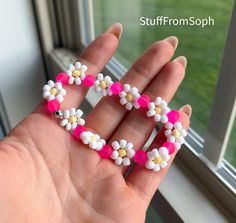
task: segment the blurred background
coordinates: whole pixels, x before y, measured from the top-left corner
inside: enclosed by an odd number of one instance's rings
[[[118,50],[103,72],[109,74],[115,79],[119,79],[131,65],[138,56],[153,42],[174,35],[178,37],[179,45],[174,56],[186,55],[188,62],[186,76],[174,99],[171,103],[171,108],[178,108],[187,103],[193,107],[190,135],[184,148],[180,153],[176,162],[176,167],[171,168],[171,172],[154,198],[147,214],[147,222],[222,222],[235,219],[235,214],[233,210],[236,206],[235,195],[236,176],[235,172],[236,162],[236,123],[235,118],[236,74],[236,12],[233,0],[181,0],[177,1],[171,0],[73,0],[69,1],[57,0],[38,0],[32,1],[26,0],[10,1],[0,1],[0,26],[1,30],[0,43],[1,52],[0,57],[1,72],[0,77],[0,139],[36,106],[40,100],[42,85],[68,64],[76,60],[83,49],[98,35],[106,30],[112,23],[119,22],[125,27]],[[139,19],[143,16],[153,18],[160,16],[167,16],[171,18],[187,18],[193,16],[197,18],[206,18],[210,16],[215,20],[214,26],[207,26],[203,28],[198,26],[141,26]],[[88,111],[97,103],[99,97],[90,92],[82,106]],[[175,184],[176,190],[172,194],[170,185]],[[181,190],[185,192],[181,197]]]

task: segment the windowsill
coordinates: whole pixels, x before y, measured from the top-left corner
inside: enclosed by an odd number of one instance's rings
[[[202,181],[200,185],[198,178],[181,161],[178,155],[176,159],[172,165],[169,171],[164,180],[161,184],[159,188],[160,193],[180,217],[184,222],[223,222],[227,222],[233,218],[228,212],[224,210],[223,206],[212,196],[211,192],[208,188],[204,187]],[[77,59],[76,55],[72,52],[68,50],[64,49],[58,49],[50,54],[50,60],[53,69],[51,74],[55,74],[62,69],[64,69],[67,64],[73,62]],[[101,97],[97,94],[93,94],[91,90],[86,97],[86,104],[94,107],[98,101]],[[55,78],[55,76],[50,76],[50,78]]]

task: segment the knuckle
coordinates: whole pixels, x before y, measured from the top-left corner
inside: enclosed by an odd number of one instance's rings
[[[169,57],[173,54],[174,50],[170,43],[169,43],[165,41],[160,41],[156,42],[152,44],[151,43],[150,49],[150,53],[154,55],[158,54],[160,56],[165,57]]]

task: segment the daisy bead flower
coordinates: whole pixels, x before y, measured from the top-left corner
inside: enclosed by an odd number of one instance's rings
[[[74,108],[70,108],[72,109],[65,109],[63,113],[63,119],[60,123],[60,125],[66,129],[68,131],[74,130],[77,126],[78,125],[83,125],[85,124],[85,120],[81,118],[83,114],[82,110],[78,109],[77,110]]]
[[[119,94],[120,98],[120,103],[125,106],[127,110],[131,110],[134,106],[136,109],[140,108],[140,106],[137,102],[137,100],[140,96],[139,92],[138,94],[138,89],[136,87],[132,87],[128,84],[124,84],[123,87],[123,92],[122,90]]]
[[[82,80],[85,78],[85,73],[87,70],[87,66],[83,65],[82,66],[80,62],[77,62],[73,65],[74,64],[70,64],[68,68],[67,73],[69,77],[68,83],[70,84],[74,84],[75,83],[76,85],[80,85]]]
[[[85,131],[81,133],[80,137],[83,143],[87,145],[92,149],[99,151],[102,149],[102,148],[106,143],[104,139],[100,139],[102,138],[97,134],[93,133],[89,131]]]
[[[114,161],[115,159],[115,164],[119,165],[123,164],[125,166],[129,166],[131,162],[130,159],[134,157],[135,153],[135,151],[133,149],[133,144],[129,142],[129,143],[125,140],[123,139],[119,141],[121,142],[116,141],[112,142],[112,147],[114,151],[112,152],[111,157]]]
[[[155,102],[150,102],[148,106],[149,111],[148,109],[147,116],[150,117],[154,117],[154,119],[156,122],[160,122],[164,123],[168,122],[168,119],[167,114],[170,110],[167,105],[167,104],[161,97],[157,97],[154,101]]]
[[[155,148],[147,153],[147,160],[145,164],[145,166],[146,168],[154,171],[157,172],[162,168],[166,167],[167,166],[167,162],[170,158],[170,156],[168,154],[168,149],[165,147],[161,147],[159,150]]]
[[[183,128],[181,122],[177,122],[174,124],[173,124],[169,122],[165,124],[165,127],[166,129],[164,133],[167,138],[167,140],[175,144],[176,149],[178,150],[180,149],[182,144],[185,142],[184,137],[188,136],[187,135],[187,131],[184,129]]]
[[[65,94],[66,96],[66,91],[62,86],[61,82],[57,82],[55,83],[51,80],[49,80],[46,85],[43,86],[43,98],[47,99],[47,101],[53,100],[54,99],[58,100],[59,103],[63,102],[64,98]]]
[[[96,81],[94,83],[94,89],[96,93],[97,93],[101,92],[103,96],[106,96],[108,93],[110,87],[113,83],[112,79],[110,78],[112,77],[107,76],[103,77],[105,76],[101,73],[99,73],[96,78]]]

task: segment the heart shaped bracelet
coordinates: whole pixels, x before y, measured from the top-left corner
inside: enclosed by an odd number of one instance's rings
[[[130,166],[132,160],[136,163],[156,172],[167,166],[170,156],[175,150],[179,150],[185,141],[184,139],[187,135],[187,131],[183,127],[179,120],[180,116],[178,111],[170,109],[165,101],[161,97],[157,97],[152,102],[148,95],[140,95],[138,89],[127,84],[122,84],[119,82],[113,82],[111,78],[100,73],[95,76],[87,73],[87,66],[83,65],[78,61],[74,65],[70,64],[66,72],[57,74],[56,78],[56,82],[49,80],[43,88],[43,98],[47,100],[47,109],[48,113],[52,114],[60,120],[60,125],[68,131],[71,132],[75,139],[78,140],[92,149],[97,151],[102,159],[112,159],[116,165]],[[164,134],[166,137],[166,142],[159,148],[155,148],[148,152],[141,149],[136,150],[131,142],[124,139],[117,141],[113,141],[110,145],[106,144],[106,141],[99,136],[99,134],[88,131],[85,125],[85,120],[82,118],[83,114],[82,110],[74,108],[65,109],[62,111],[60,106],[66,95],[66,91],[62,86],[69,85],[80,85],[82,84],[87,87],[93,87],[95,92],[103,95],[104,96],[118,96],[121,105],[123,105],[127,110],[136,109],[147,109],[146,116],[154,119],[154,121],[163,123],[165,128]]]

